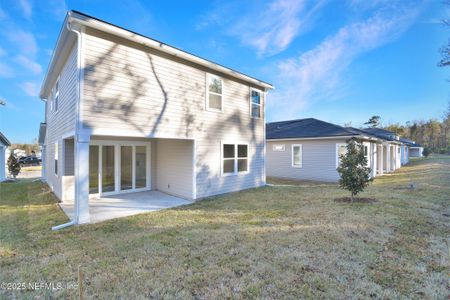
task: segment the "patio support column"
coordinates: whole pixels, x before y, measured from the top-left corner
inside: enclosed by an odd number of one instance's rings
[[[76,136],[75,147],[75,218],[75,222],[79,224],[90,223],[89,202],[89,155],[90,133],[89,131],[81,128]]]
[[[378,163],[379,175],[383,176],[382,175],[384,174],[383,165],[383,149],[384,147],[381,143],[378,147],[379,149],[379,153],[378,158],[379,156]]]
[[[390,166],[391,161],[390,146],[389,144],[386,144],[386,172],[390,172],[391,170],[391,166]]]

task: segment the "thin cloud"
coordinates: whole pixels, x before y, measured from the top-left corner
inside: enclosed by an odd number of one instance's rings
[[[18,0],[18,2],[17,3],[23,15],[27,20],[31,20],[31,18],[33,10],[31,2],[27,0]]]
[[[342,79],[344,73],[351,63],[362,55],[396,39],[407,30],[419,14],[419,7],[396,7],[389,10],[379,10],[371,17],[364,21],[352,23],[340,28],[336,34],[327,38],[314,48],[302,54],[297,58],[291,58],[279,63],[277,67],[279,76],[278,81],[281,83],[278,90],[283,92],[274,92],[270,103],[278,113],[274,118],[286,118],[286,115],[294,116],[311,102],[319,100],[332,100],[346,92],[342,87],[345,84]],[[279,107],[287,107],[286,111],[280,111]]]
[[[34,61],[33,61],[26,57],[21,55],[14,57],[14,61],[21,65],[23,67],[30,71],[34,74],[37,75],[41,74],[42,70],[42,68],[40,64]]]
[[[33,34],[29,32],[25,31],[21,29],[11,29],[6,32],[6,35],[9,41],[15,45],[21,54],[30,57],[35,57],[38,51],[38,46],[35,38]]]
[[[26,95],[33,97],[37,97],[38,95],[38,85],[34,82],[33,82],[27,81],[29,82],[25,82],[19,85],[21,89],[25,92]]]
[[[0,47],[0,57],[5,56],[7,53],[5,49],[4,51],[4,49]]]
[[[14,77],[14,73],[12,68],[8,65],[3,62],[0,62],[0,77],[6,78],[10,78]]]
[[[209,26],[218,26],[224,28],[225,33],[237,38],[245,45],[255,49],[259,56],[270,56],[281,52],[288,48],[291,43],[303,32],[307,30],[315,16],[326,1],[318,1],[312,6],[310,1],[302,0],[275,0],[268,3],[265,7],[261,8],[259,3],[257,9],[253,6],[243,8],[242,1],[237,4],[230,3],[219,5],[202,17],[196,27],[198,29],[202,29]],[[233,18],[229,16],[238,16]]]

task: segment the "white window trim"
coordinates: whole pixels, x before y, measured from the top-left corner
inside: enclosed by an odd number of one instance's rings
[[[54,175],[58,178],[61,171],[60,168],[59,149],[59,141],[56,141],[54,144],[54,152],[53,169]]]
[[[291,166],[294,168],[302,168],[303,162],[303,157],[302,144],[292,144],[291,147]],[[300,163],[299,165],[295,165],[294,162],[294,149],[295,147],[299,147],[300,149]]]
[[[220,161],[221,165],[220,168],[221,172],[221,176],[225,176],[223,177],[229,176],[244,175],[250,173],[250,150],[249,143],[245,142],[234,142],[222,141],[221,144],[220,157]],[[243,171],[239,172],[238,169],[238,145],[246,145],[247,147],[247,171]],[[223,146],[226,144],[234,145],[234,154],[235,154],[234,158],[230,158],[224,159]],[[224,173],[223,164],[224,160],[234,160],[234,170],[236,170],[232,173]],[[243,159],[245,158],[240,158]]]
[[[258,89],[252,88],[250,88],[249,97],[249,101],[250,117],[254,119],[262,119],[263,117],[263,112],[262,110],[264,98],[264,92]],[[252,91],[256,91],[256,92],[260,93],[260,104],[254,103],[252,101]],[[259,106],[260,116],[258,117],[253,116],[252,113],[252,108],[253,104],[257,105]]]
[[[60,77],[59,75],[55,83],[55,85],[53,91],[53,104],[52,106],[53,110],[56,114],[57,111],[58,113],[59,107],[60,102],[59,104],[60,97],[59,99],[60,93]],[[55,88],[58,86],[58,89]],[[58,101],[55,100],[58,99]],[[57,103],[57,105],[54,104]]]
[[[224,81],[222,77],[208,73],[206,73],[205,82],[205,108],[207,111],[216,112],[223,112],[224,108]],[[209,91],[209,82],[210,78],[215,78],[220,80],[222,84],[221,86],[222,90],[222,94],[215,93]],[[209,97],[210,93],[221,96],[221,109],[210,108],[209,105]]]
[[[339,150],[340,146],[345,146],[346,148],[347,144],[345,143],[336,143],[336,168],[340,167],[339,166]]]

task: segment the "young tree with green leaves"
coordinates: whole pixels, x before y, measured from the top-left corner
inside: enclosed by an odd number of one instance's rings
[[[339,183],[340,187],[351,192],[351,202],[354,202],[354,197],[368,186],[372,180],[370,177],[370,173],[371,169],[367,166],[368,161],[364,154],[364,147],[362,141],[352,138],[347,143],[347,152],[339,157],[340,163],[337,169],[340,176]]]
[[[20,163],[18,161],[14,155],[12,151],[7,161],[8,170],[11,176],[14,178],[18,175],[21,169]]]

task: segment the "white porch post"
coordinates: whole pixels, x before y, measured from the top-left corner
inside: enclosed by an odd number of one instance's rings
[[[386,144],[386,172],[390,172],[391,168],[390,164],[391,160],[390,153],[390,145],[388,144]]]
[[[75,213],[76,218],[75,222],[78,224],[89,223],[90,221],[89,204],[89,155],[90,133],[89,131],[80,129],[75,139],[75,208],[76,212]]]
[[[381,144],[377,147],[379,148],[378,152],[379,150],[379,154],[378,157],[379,155],[378,165],[379,171],[379,175],[383,175],[384,173],[383,166],[384,162],[383,157],[383,150],[384,146]]]
[[[376,143],[370,143],[371,147],[370,146],[371,154],[371,170],[372,178],[376,177],[376,173],[377,151],[377,147]]]

